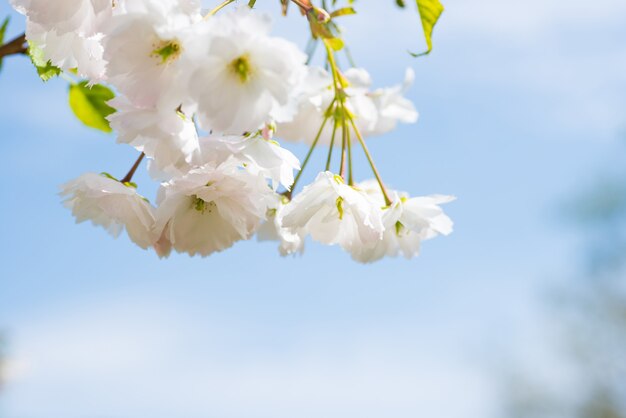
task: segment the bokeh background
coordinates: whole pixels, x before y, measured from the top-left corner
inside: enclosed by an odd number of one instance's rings
[[[414,4],[402,12],[391,1],[356,1],[358,16],[343,18],[347,42],[357,64],[370,70],[377,87],[400,83],[406,66],[416,69],[416,82],[408,94],[420,112],[420,122],[369,142],[385,179],[391,186],[418,194],[455,194],[459,199],[445,208],[457,225],[452,236],[427,242],[417,260],[388,259],[368,266],[357,265],[339,250],[309,242],[303,257],[280,259],[273,243],[246,242],[205,259],[174,255],[165,261],[132,245],[125,236],[116,240],[88,224],[76,225],[57,197],[58,186],[88,170],[123,175],[137,156],[132,148],[114,144],[115,138],[83,127],[67,107],[67,83],[60,79],[42,83],[25,57],[8,57],[0,76],[0,139],[2,194],[0,201],[0,316],[2,385],[0,389],[0,418],[207,418],[431,417],[444,418],[621,418],[626,416],[626,280],[623,263],[626,252],[626,114],[626,3],[622,0],[450,0],[434,34],[434,53],[416,60],[406,52],[425,48]],[[280,18],[278,0],[257,0],[259,8],[275,13],[275,31],[304,47],[307,40],[306,22],[293,11],[288,19]],[[8,39],[23,32],[24,20],[1,1],[0,16],[12,15]],[[139,175],[140,190],[151,197],[156,187],[143,172]],[[359,159],[359,178],[370,177],[363,160]],[[304,146],[289,146],[302,157]]]

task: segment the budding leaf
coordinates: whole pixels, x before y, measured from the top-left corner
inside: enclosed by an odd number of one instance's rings
[[[331,14],[330,12],[330,17],[333,18],[340,16],[356,14],[356,12],[354,8],[350,7],[346,7],[335,10]]]
[[[0,27],[0,46],[4,44],[4,39],[6,31],[10,19],[9,17],[5,18],[5,19]],[[0,72],[2,69],[2,59],[0,56]]]
[[[312,34],[315,39],[319,38],[328,39],[335,38],[335,36],[330,28],[328,22],[318,22],[315,16],[314,18],[309,18],[309,22]],[[309,12],[309,16],[311,16],[313,12]]]
[[[97,84],[89,87],[86,80],[81,82],[70,86],[69,95],[69,103],[72,110],[79,120],[88,126],[108,133],[112,131],[109,123],[106,117],[116,111],[106,103],[115,97],[114,93],[107,87]]]
[[[441,4],[439,0],[416,0],[417,5],[420,16],[427,45],[428,50],[420,54],[410,53],[415,57],[426,55],[432,51],[432,33],[435,25],[444,9],[443,5]]]
[[[344,42],[339,38],[331,38],[324,41],[328,43],[328,44],[333,50],[337,51],[341,50],[344,46]]]
[[[0,45],[3,44],[6,31],[7,28],[10,20],[10,17],[6,17],[1,26],[0,27]]]
[[[61,73],[61,69],[58,67],[53,65],[50,60],[46,61],[44,57],[43,50],[33,43],[29,41],[28,53],[34,66],[36,67],[37,72],[41,79],[45,82],[56,76],[57,76]]]

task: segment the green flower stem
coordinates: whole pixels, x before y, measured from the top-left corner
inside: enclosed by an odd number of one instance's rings
[[[62,72],[58,75],[66,81],[71,85],[77,85],[78,83],[76,80],[65,72]]]
[[[392,203],[385,186],[378,171],[371,155],[360,132],[357,127],[352,117],[349,117],[349,120],[356,135],[365,153],[371,168],[381,189],[381,191],[385,199],[386,205],[391,205]]]
[[[346,134],[347,141],[348,161],[348,185],[353,186],[354,182],[353,178],[352,159],[351,137],[349,129],[346,129],[347,133]]]
[[[334,144],[336,133],[338,127],[338,123],[336,119],[336,117],[334,121],[333,131],[330,144],[327,160],[326,164],[325,171],[329,171],[333,152]]]
[[[235,1],[236,0],[226,0],[221,3],[221,4],[217,6],[209,12],[207,14],[204,18],[204,19],[208,19],[210,17],[214,15],[222,9]]]
[[[341,156],[339,174],[345,181],[346,161],[347,133],[348,129],[346,125],[346,111],[344,106],[346,97],[343,91],[343,85],[342,85],[338,67],[335,58],[334,52],[330,44],[324,39],[324,45],[326,50],[328,63],[331,70],[333,81],[333,85],[335,96],[338,106],[338,113],[341,118],[342,140]]]
[[[338,93],[343,88],[339,82],[338,66],[335,59],[334,52],[332,48],[326,40],[323,40],[324,44],[327,54],[328,63],[331,69],[331,70],[335,92],[335,96],[337,99]]]
[[[355,123],[353,117],[345,107],[346,96],[343,90],[343,84],[335,58],[334,52],[330,44],[324,39],[324,44],[327,54],[328,63],[332,73],[335,95],[335,101],[337,101],[340,107],[340,114],[342,121],[342,154],[340,168],[340,174],[345,180],[346,147],[347,148],[348,172],[348,184],[353,186],[351,138],[346,120],[348,120],[362,147],[383,194],[386,204],[390,205],[392,202],[371,155],[360,132]]]
[[[131,182],[132,178],[134,175],[140,164],[145,156],[145,153],[142,152],[141,154],[131,168],[124,178],[119,181],[122,183],[127,183]]]
[[[346,175],[345,177],[346,165],[346,154],[347,130],[345,116],[343,106],[341,106],[341,112],[342,118],[341,117],[342,130],[342,146],[341,150],[340,171],[340,175],[345,181]]]
[[[305,168],[308,163],[313,152],[320,138],[324,128],[327,122],[331,116],[331,110],[335,103],[334,99],[326,110],[324,119],[316,136],[303,162],[300,170],[296,176],[293,183],[289,189],[285,194],[287,198],[291,199],[292,194]]]

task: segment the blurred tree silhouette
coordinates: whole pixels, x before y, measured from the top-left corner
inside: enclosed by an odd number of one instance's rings
[[[603,179],[593,187],[565,205],[566,218],[573,223],[584,243],[584,256],[573,263],[581,263],[580,274],[567,282],[567,287],[557,290],[554,308],[564,331],[563,346],[557,348],[568,372],[566,388],[557,388],[536,382],[528,372],[512,377],[506,385],[505,416],[509,418],[626,418],[626,185],[622,181],[626,176],[620,176],[620,181]]]
[[[5,349],[6,343],[4,335],[0,332],[0,398],[2,397],[3,389],[5,374]],[[3,416],[0,403],[0,405],[0,416]]]
[[[5,369],[5,352],[4,354],[5,346],[5,340],[4,336],[0,333],[0,394],[2,391],[4,381]]]

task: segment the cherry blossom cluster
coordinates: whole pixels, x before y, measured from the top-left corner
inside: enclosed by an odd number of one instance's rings
[[[244,5],[205,12],[196,0],[10,0],[16,9],[27,17],[27,40],[42,51],[44,59],[68,73],[87,79],[90,85],[103,83],[112,87],[117,96],[107,104],[116,111],[107,117],[119,143],[128,144],[142,154],[127,176],[118,179],[108,174],[87,173],[62,186],[63,201],[79,222],[90,221],[117,236],[125,229],[131,241],[164,257],[175,251],[204,256],[229,248],[236,242],[257,236],[259,240],[277,240],[281,255],[302,253],[306,236],[327,245],[339,245],[357,261],[370,262],[389,256],[416,257],[422,241],[452,232],[452,223],[439,206],[454,199],[449,196],[416,197],[384,187],[364,140],[393,130],[399,122],[414,123],[418,113],[403,93],[413,83],[414,73],[408,69],[402,85],[374,90],[368,71],[358,67],[341,71],[334,58],[336,46],[325,38],[326,66],[307,65],[307,55],[289,40],[272,36],[270,17]],[[301,170],[301,161],[276,140],[300,142],[329,148],[326,166],[309,185],[296,189]],[[150,176],[161,184],[154,204],[139,193],[131,177],[145,156]],[[356,183],[352,173],[352,147],[363,146],[376,178]],[[326,11],[316,8],[307,17],[322,25],[331,16]],[[333,149],[341,156],[337,171],[331,168]],[[302,165],[309,163],[310,151]]]

